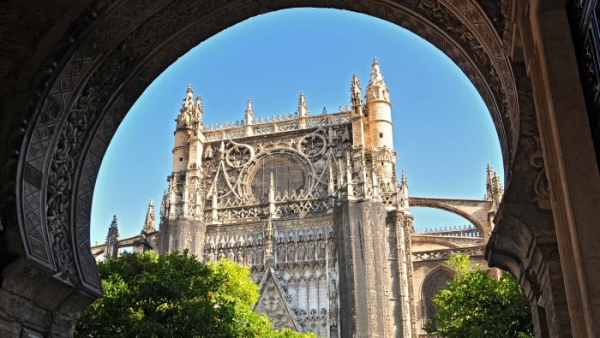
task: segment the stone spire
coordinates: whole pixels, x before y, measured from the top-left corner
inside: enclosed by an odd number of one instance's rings
[[[402,187],[406,187],[408,190],[408,184],[406,176],[406,173],[404,169],[402,170],[401,179],[401,185]]]
[[[308,110],[304,93],[301,93],[298,102],[298,113],[300,117],[304,117],[308,116]]]
[[[141,232],[143,234],[148,234],[156,231],[155,224],[155,214],[153,200],[151,199],[149,203],[143,228]]]
[[[361,90],[360,83],[358,76],[354,73],[350,92],[351,90],[351,103],[353,107],[357,107],[362,106]]]
[[[408,187],[408,183],[405,170],[403,168],[402,172],[400,185],[400,189],[398,192],[399,207],[402,209],[407,213],[409,213],[409,204]]]
[[[119,253],[118,243],[120,235],[120,232],[118,228],[117,219],[116,215],[114,215],[111,224],[110,223],[108,234],[106,239],[105,258],[117,258]]]
[[[193,91],[192,86],[190,83],[186,91],[186,98],[185,96],[183,107],[191,109],[193,106],[194,101],[193,98]]]
[[[253,104],[251,99],[250,98],[247,102],[247,107],[245,111],[245,115],[246,125],[252,125],[254,121],[254,115],[253,108]]]
[[[500,179],[499,175],[493,171],[492,167],[489,163],[487,166],[486,189],[486,193],[484,199],[492,201],[497,208],[503,195],[503,188]]]
[[[493,172],[491,164],[488,163],[487,165],[486,172],[487,172],[486,183],[487,188],[489,189],[490,185],[491,186],[493,178]]]
[[[367,102],[377,100],[381,100],[385,101],[389,103],[389,92],[382,75],[377,58],[374,58],[371,71],[369,83],[366,88],[366,98]]]

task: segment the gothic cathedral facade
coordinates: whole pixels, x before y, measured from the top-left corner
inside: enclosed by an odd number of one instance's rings
[[[309,112],[304,94],[300,95],[297,112],[264,118],[255,117],[251,99],[247,102],[244,121],[207,126],[203,124],[203,108],[200,96],[195,99],[190,85],[176,121],[172,174],[168,177],[169,185],[160,204],[160,227],[157,233],[154,228],[154,205],[150,205],[141,237],[151,235],[153,245],[162,253],[187,249],[205,262],[226,258],[249,267],[253,278],[260,286],[260,298],[255,307],[257,311],[268,316],[277,328],[314,332],[320,337],[419,337],[424,320],[432,315],[431,297],[453,274],[440,268],[445,257],[458,248],[482,259],[484,239],[482,228],[455,230],[416,234],[414,230],[405,175],[398,179],[393,141],[392,108],[388,89],[375,58],[363,102],[360,80],[354,75],[351,85],[351,105],[339,108],[339,112],[314,115]],[[488,167],[488,193],[482,202],[489,215],[499,202],[497,177]],[[106,250],[117,250],[116,244],[107,243]],[[413,242],[422,251],[412,253]]]

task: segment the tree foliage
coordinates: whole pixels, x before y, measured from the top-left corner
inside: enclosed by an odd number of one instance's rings
[[[530,306],[521,288],[515,278],[507,272],[503,272],[500,279],[496,279],[487,271],[480,269],[479,265],[473,266],[468,255],[457,254],[445,262],[456,269],[457,273],[454,279],[447,284],[447,288],[439,291],[432,301],[440,308],[436,317],[428,321],[424,328],[429,334],[435,333],[448,338],[505,337],[517,337],[521,338],[534,337]]]
[[[152,252],[141,254],[126,254],[116,259],[110,259],[99,264],[99,269],[104,295],[93,303],[84,313],[78,322],[74,337],[189,337],[233,338],[235,337],[300,338],[316,337],[311,333],[302,334],[288,330],[279,331],[272,329],[272,324],[266,316],[262,316],[252,310],[252,306],[258,299],[258,287],[251,279],[248,269],[228,260],[222,260],[205,264],[199,262],[186,251],[182,254],[175,252],[165,256]]]

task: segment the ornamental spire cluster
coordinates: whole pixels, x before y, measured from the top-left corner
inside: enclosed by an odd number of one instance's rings
[[[390,101],[389,96],[389,91],[386,84],[385,84],[383,76],[378,63],[377,58],[374,58],[369,82],[366,89],[366,98],[367,102],[377,100]]]
[[[489,163],[486,169],[487,173],[486,182],[486,193],[484,199],[493,201],[497,207],[498,206],[502,197],[504,192],[500,178],[497,172],[494,172],[491,165]]]
[[[301,93],[299,98],[298,101],[298,113],[300,117],[303,117],[308,116],[308,106],[307,108],[306,98],[304,93]]]
[[[148,234],[156,231],[155,222],[155,214],[153,200],[151,199],[149,203],[143,228],[142,229],[141,233],[144,234]]]
[[[202,117],[204,112],[203,108],[202,99],[199,94],[194,101],[193,94],[193,89],[190,83],[187,88],[185,98],[183,99],[184,103],[183,103],[178,116],[176,120],[177,124],[177,128],[197,128],[202,127],[203,123],[203,119]]]

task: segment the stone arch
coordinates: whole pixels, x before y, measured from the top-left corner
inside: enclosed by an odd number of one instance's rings
[[[591,26],[597,25],[597,0],[555,1],[404,0],[400,5],[392,1],[309,0],[303,1],[223,1],[191,3],[185,1],[151,0],[142,3],[131,0],[95,0],[51,2],[36,0],[24,2],[14,0],[0,10],[3,48],[0,52],[0,107],[2,122],[0,126],[0,190],[2,295],[27,306],[13,307],[0,315],[0,331],[16,336],[28,335],[29,329],[57,336],[67,336],[80,310],[99,294],[96,269],[86,255],[89,247],[89,205],[99,162],[114,131],[129,107],[153,78],[193,45],[246,18],[278,9],[307,6],[339,8],[364,13],[398,24],[424,37],[452,58],[466,72],[488,106],[499,135],[504,158],[506,191],[496,216],[494,232],[485,253],[489,264],[512,271],[526,290],[534,311],[552,304],[554,311],[533,313],[538,336],[597,336],[600,329],[600,309],[597,305],[600,294],[596,276],[598,264],[594,245],[599,236],[594,222],[600,214],[600,201],[596,198],[600,183],[587,112],[594,118],[597,111],[585,95],[597,88],[600,63],[590,51],[600,36]],[[16,324],[7,329],[5,318],[12,318]],[[548,324],[545,332],[538,323]],[[550,291],[552,298],[540,296]],[[538,273],[549,267],[547,275]]]
[[[433,317],[437,314],[437,310],[433,302],[433,298],[438,291],[444,288],[449,281],[453,279],[456,272],[450,268],[445,266],[439,266],[428,273],[426,277],[423,280],[421,287],[421,292],[423,311],[423,317],[425,322]]]
[[[413,207],[425,207],[443,210],[455,214],[464,218],[473,224],[481,233],[486,240],[489,236],[492,230],[492,222],[494,210],[492,210],[493,202],[488,200],[455,199],[443,198],[413,197],[409,197],[409,205]]]
[[[81,307],[102,293],[94,259],[89,249],[89,224],[93,189],[101,161],[112,137],[127,111],[148,85],[167,67],[191,48],[222,30],[255,15],[286,8],[301,7],[328,7],[349,10],[373,16],[401,26],[423,37],[449,56],[465,73],[480,93],[489,110],[499,136],[506,174],[514,159],[520,130],[520,114],[513,70],[503,47],[504,29],[503,25],[504,15],[499,8],[483,10],[476,0],[451,1],[413,0],[398,3],[376,0],[361,2],[347,0],[337,1],[266,1],[262,2],[226,1],[201,2],[153,0],[140,4],[132,0],[118,0],[113,2],[95,1],[87,9],[80,3],[64,10],[65,15],[57,18],[59,37],[38,42],[36,34],[31,39],[34,53],[16,56],[25,65],[22,72],[15,65],[15,76],[25,94],[2,97],[3,110],[7,118],[2,124],[11,131],[0,136],[6,160],[2,174],[4,188],[16,191],[14,208],[6,214],[18,228],[21,243],[10,242],[26,257],[21,261],[38,268],[67,290],[75,289]],[[74,293],[64,292],[57,303],[65,302]]]
[[[476,1],[467,1],[459,7],[434,1],[409,1],[402,5],[374,1],[367,6],[350,1],[337,2],[285,1],[261,6],[256,2],[197,3],[157,0],[150,6],[138,6],[133,1],[123,0],[106,7],[71,48],[53,71],[53,75],[32,110],[20,155],[16,181],[18,214],[27,258],[57,273],[60,279],[73,281],[94,294],[101,294],[93,257],[89,252],[89,215],[94,184],[103,155],[119,123],[147,85],[181,55],[205,39],[238,22],[258,14],[284,8],[327,5],[368,14],[400,25],[422,36],[446,53],[467,74],[487,104],[497,129],[506,166],[511,158],[518,129],[518,111],[511,68],[501,47],[499,35]]]

